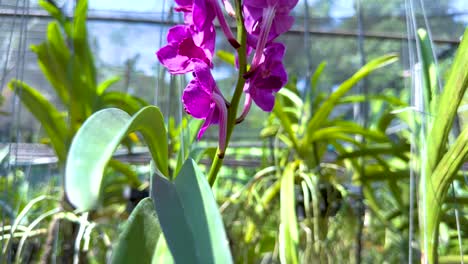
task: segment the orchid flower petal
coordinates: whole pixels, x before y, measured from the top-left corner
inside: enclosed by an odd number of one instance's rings
[[[212,97],[212,98],[216,105],[219,112],[219,145],[218,143],[220,159],[224,156],[225,148],[226,150],[227,130],[227,110],[225,102],[223,98],[219,95],[215,93],[214,93]]]

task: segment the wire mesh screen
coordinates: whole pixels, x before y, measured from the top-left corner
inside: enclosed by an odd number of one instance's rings
[[[63,208],[63,166],[53,149],[44,127],[24,105],[8,84],[15,78],[33,87],[65,117],[69,114],[60,97],[42,71],[44,66],[38,63],[38,55],[30,49],[46,40],[49,25],[53,20],[37,1],[15,0],[0,0],[0,71],[1,89],[0,136],[0,158],[2,162],[0,173],[0,216],[1,222],[0,261],[12,262],[18,254],[18,248],[24,246],[18,259],[28,263],[36,263],[45,254],[39,246],[45,243],[50,251],[58,252],[61,247],[73,247],[73,243],[60,245],[49,238],[55,236],[71,237],[79,231],[77,226],[48,228],[54,220],[37,228],[22,225],[29,219],[20,213],[26,208],[36,217],[51,219],[55,209],[51,204]],[[291,31],[280,38],[286,45],[285,65],[300,94],[305,96],[315,70],[325,61],[327,65],[317,86],[318,91],[331,94],[339,84],[351,76],[368,61],[385,53],[397,53],[401,60],[380,72],[374,73],[352,91],[356,94],[375,95],[392,95],[407,103],[411,103],[411,53],[415,51],[411,44],[414,38],[408,31],[408,1],[398,0],[377,1],[373,0],[350,1],[338,0],[301,0],[293,11],[295,23]],[[158,61],[154,53],[166,43],[166,33],[170,27],[184,20],[181,14],[174,11],[175,2],[168,0],[120,1],[90,0],[87,20],[88,40],[94,59],[99,83],[114,77],[120,78],[109,90],[123,93],[140,98],[159,107],[167,122],[172,118],[176,126],[182,124],[185,116],[181,102],[181,92],[191,75],[172,77]],[[441,76],[447,71],[464,30],[468,23],[468,8],[464,0],[449,0],[433,1],[418,1],[413,11],[415,24],[430,29]],[[233,160],[245,158],[234,164],[233,169],[224,172],[224,182],[233,188],[227,195],[234,193],[270,155],[255,153],[260,148],[267,148],[274,143],[259,137],[270,115],[255,107],[248,119],[238,126],[233,136],[234,145],[254,147],[258,149],[235,154]],[[390,237],[388,244],[382,243],[376,235],[365,233],[362,238],[369,243],[367,252],[363,251],[363,262],[372,263],[385,260],[385,254],[392,255],[391,261],[405,262],[416,238],[401,241],[402,237]],[[385,110],[381,105],[371,104],[366,106],[340,105],[334,116],[345,116],[347,120],[360,120],[366,124],[376,123],[378,115]],[[215,56],[214,62],[217,66],[213,73],[220,89],[227,94],[231,94],[235,83],[236,69]],[[107,240],[117,232],[106,226],[97,234],[106,248],[100,259],[108,259],[112,241]],[[75,1],[51,1],[60,7],[68,18],[72,20]],[[216,142],[217,136],[215,129],[209,129],[202,144]],[[216,49],[233,52],[227,42],[218,41]],[[466,123],[466,107],[462,107],[459,114],[461,126]],[[406,128],[393,122],[388,131],[395,133]],[[68,258],[80,258],[72,255],[55,256],[56,261],[66,263]],[[139,167],[140,178],[148,174],[149,166]],[[22,244],[20,239],[26,235],[33,238],[31,243]],[[393,206],[382,193],[378,195],[385,205]],[[461,195],[466,195],[466,182],[459,189]],[[118,220],[106,224],[117,226],[122,221]],[[460,213],[466,222],[466,207]],[[137,163],[150,162],[146,156]],[[15,224],[18,232],[9,232]],[[387,244],[395,248],[386,252]],[[404,179],[404,184],[409,185],[409,179]],[[412,233],[405,228],[406,236]],[[374,223],[365,223],[368,228]],[[467,239],[465,229],[463,240]],[[402,226],[411,224],[404,222]]]

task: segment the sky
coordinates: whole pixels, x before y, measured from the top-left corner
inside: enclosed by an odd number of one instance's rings
[[[89,0],[89,6],[91,9],[106,10],[120,10],[142,12],[162,12],[162,7],[165,1],[166,9],[169,5],[169,1],[173,0],[138,0],[138,4],[135,5],[136,1],[126,0]]]

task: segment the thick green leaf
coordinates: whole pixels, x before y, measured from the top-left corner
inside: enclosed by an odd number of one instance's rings
[[[199,169],[193,160],[189,159],[183,165],[178,175],[172,183],[164,177],[156,173],[153,178],[152,187],[152,196],[155,202],[159,220],[168,246],[173,256],[176,263],[232,263],[232,259],[229,248],[228,243],[221,216],[218,209],[216,202],[206,178]]]
[[[442,157],[445,151],[449,133],[450,133],[457,110],[468,86],[468,71],[466,70],[468,67],[468,28],[464,34],[462,41],[457,51],[456,56],[447,81],[445,85],[442,93],[437,103],[438,107],[430,134],[428,140],[428,159],[431,170],[434,170],[438,162]]]
[[[445,196],[449,186],[456,176],[458,171],[465,161],[468,154],[468,128],[465,128],[453,144],[441,159],[436,168],[432,174],[431,180],[434,188],[432,192],[434,196],[440,196],[437,198],[443,199],[443,196]]]
[[[111,263],[115,264],[122,263],[122,264],[129,263],[151,263],[157,243],[161,231],[155,209],[151,198],[146,198],[141,200],[133,211],[126,223],[123,231],[120,235],[116,246],[114,249]]]
[[[18,95],[20,97],[21,101],[42,125],[50,140],[56,154],[59,160],[62,164],[65,162],[67,150],[66,141],[67,143],[67,127],[63,115],[39,92],[33,88],[22,82],[17,80],[12,80],[8,85],[10,89],[14,90]]]
[[[295,170],[298,164],[296,163],[289,163],[284,172],[281,179],[280,202],[280,220],[279,237],[280,259],[282,264],[291,264],[298,263],[298,255],[297,248],[299,239],[298,230],[298,226],[296,214],[296,203],[294,186]]]
[[[98,203],[104,169],[111,157],[114,151],[125,136],[130,133],[136,131],[140,132],[143,136],[148,146],[153,159],[157,167],[164,175],[168,176],[168,152],[166,132],[162,114],[157,107],[149,106],[141,110],[132,117],[122,110],[112,108],[99,111],[93,115],[85,122],[76,135],[71,145],[67,161],[65,174],[65,190],[68,197],[72,204],[76,206],[79,210],[86,211],[95,207]]]
[[[317,128],[321,126],[326,120],[334,108],[334,107],[345,94],[357,83],[372,72],[378,69],[396,61],[398,57],[395,55],[388,55],[377,58],[371,61],[365,65],[357,72],[350,78],[341,84],[330,96],[319,108],[308,123],[303,140],[305,144],[301,144],[303,147],[308,146],[310,141],[310,137]]]

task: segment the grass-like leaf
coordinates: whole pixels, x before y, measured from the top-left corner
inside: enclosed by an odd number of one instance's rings
[[[307,145],[308,142],[310,142],[310,138],[318,127],[320,127],[326,120],[334,108],[334,107],[344,95],[362,79],[368,75],[372,72],[391,63],[395,62],[399,58],[395,55],[388,55],[377,58],[371,61],[365,65],[357,72],[350,78],[341,84],[330,96],[317,110],[312,118],[308,122],[303,141],[305,143],[300,145]]]
[[[20,81],[14,80],[7,85],[20,97],[21,101],[41,124],[49,137],[52,145],[60,161],[64,161],[67,153],[67,146],[65,145],[67,141],[67,127],[63,115],[39,92],[35,89]]]
[[[279,233],[280,259],[282,264],[293,264],[298,263],[298,254],[297,249],[299,237],[299,234],[296,214],[294,181],[295,175],[295,170],[298,164],[296,162],[288,164],[281,178],[280,203],[280,228]]]

